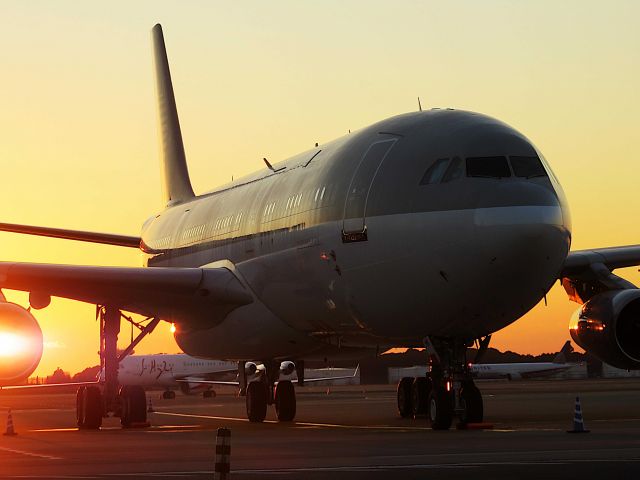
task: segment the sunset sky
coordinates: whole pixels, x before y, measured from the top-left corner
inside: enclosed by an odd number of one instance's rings
[[[478,111],[503,120],[529,137],[544,154],[564,186],[573,216],[573,249],[640,243],[640,154],[640,28],[640,2],[544,1],[404,1],[154,2],[0,1],[0,176],[0,221],[137,235],[144,220],[162,208],[150,31],[158,21],[164,29],[188,160],[195,191],[200,192],[262,167],[262,156],[276,161],[389,116],[415,110],[420,95],[424,108],[449,107]],[[55,298],[49,308],[35,313],[44,331],[45,353],[36,374],[49,374],[57,365],[72,372],[97,363],[98,335],[93,306]],[[130,249],[0,233],[0,260],[103,265],[140,265],[140,254]],[[568,337],[569,316],[578,306],[567,299],[562,288],[554,287],[548,298],[549,307],[539,306],[516,323],[495,335],[492,346],[527,353],[555,352]],[[137,353],[178,352],[167,324],[163,325],[137,349]],[[26,294],[5,291],[9,300],[27,306]],[[617,272],[639,284],[638,268]]]

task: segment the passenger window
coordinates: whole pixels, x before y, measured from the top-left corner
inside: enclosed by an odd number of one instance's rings
[[[447,169],[449,161],[448,157],[443,159],[439,159],[427,169],[420,182],[420,185],[435,184],[440,182]]]
[[[528,178],[541,177],[546,177],[548,176],[540,160],[537,156],[509,156],[515,176]]]
[[[467,176],[471,177],[494,178],[498,178],[511,177],[511,172],[506,157],[502,156],[491,156],[489,157],[467,157],[466,162]]]
[[[461,159],[458,157],[454,157],[446,171],[443,177],[442,181],[443,183],[458,179],[463,176],[463,167]]]

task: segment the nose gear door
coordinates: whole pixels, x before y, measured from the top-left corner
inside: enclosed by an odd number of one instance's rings
[[[347,242],[367,241],[366,220],[366,208],[371,186],[378,170],[380,166],[397,139],[389,139],[372,143],[363,156],[351,180],[344,208],[343,217],[342,236],[343,242]]]

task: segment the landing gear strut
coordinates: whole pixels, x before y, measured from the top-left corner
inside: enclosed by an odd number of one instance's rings
[[[267,406],[271,404],[275,406],[276,415],[279,421],[291,421],[295,418],[296,410],[296,401],[295,390],[293,384],[290,380],[279,380],[280,374],[279,364],[272,361],[263,362],[265,369],[264,374],[261,379],[246,384],[245,362],[239,362],[238,366],[240,382],[241,395],[243,390],[243,385],[246,385],[246,407],[248,419],[252,422],[262,422],[266,418]],[[304,382],[304,376],[302,373],[302,382]]]
[[[100,356],[101,370],[104,374],[102,390],[96,385],[82,386],[78,389],[76,399],[77,424],[80,429],[100,429],[102,422],[102,418],[111,415],[120,417],[122,426],[126,428],[147,425],[146,395],[144,389],[138,386],[119,387],[118,378],[118,366],[120,361],[132,352],[135,347],[146,335],[152,331],[159,322],[158,318],[148,318],[146,326],[143,322],[136,322],[131,318],[123,315],[119,308],[112,306],[97,306],[96,313],[100,326]],[[130,345],[118,355],[117,346],[122,317],[132,325],[132,336]],[[133,339],[133,329],[135,325],[140,331],[137,337]]]
[[[450,429],[455,416],[463,424],[483,422],[483,402],[481,394],[474,382],[466,360],[467,343],[455,339],[425,338],[425,345],[429,359],[429,367],[425,377],[405,377],[400,380],[397,391],[398,411],[402,418],[415,417],[426,414],[434,431]],[[490,337],[480,340],[480,354],[487,349]]]

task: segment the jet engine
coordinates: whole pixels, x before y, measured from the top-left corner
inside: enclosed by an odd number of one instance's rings
[[[180,382],[180,388],[181,392],[185,395],[197,395],[206,391],[210,391],[213,386],[195,382],[191,383],[187,382]]]
[[[31,313],[22,307],[13,303],[0,301],[0,385],[9,385],[21,383],[29,377],[39,364],[43,350],[43,337],[41,329],[37,321]]]
[[[280,367],[280,371],[281,375],[286,376],[291,375],[295,370],[295,366],[294,362],[290,361],[282,361]]]
[[[640,289],[635,289],[606,291],[593,297],[574,313],[570,325],[570,333],[572,338],[579,346],[609,364],[622,369],[640,369]]]

